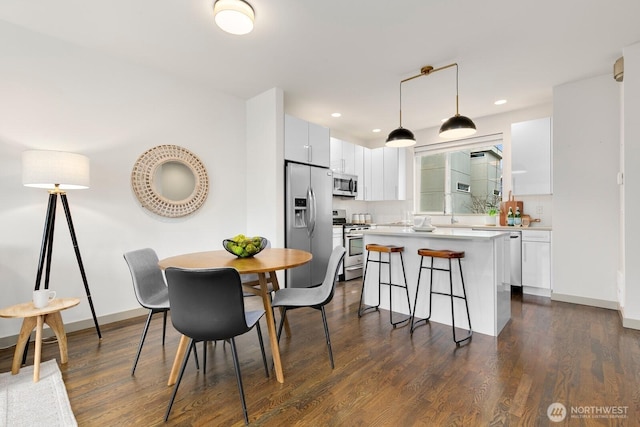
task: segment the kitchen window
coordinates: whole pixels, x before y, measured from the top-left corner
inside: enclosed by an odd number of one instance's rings
[[[453,141],[439,142],[415,147],[414,171],[415,211],[420,213],[441,214],[484,214],[489,208],[498,207],[501,200],[502,190],[502,133]]]

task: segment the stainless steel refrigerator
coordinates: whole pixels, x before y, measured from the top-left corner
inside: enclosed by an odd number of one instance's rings
[[[313,287],[321,284],[324,278],[329,259],[332,251],[332,189],[333,181],[331,169],[292,162],[286,162],[285,166],[286,186],[285,229],[286,227],[285,242],[286,247],[305,250],[311,252],[313,256],[312,262],[286,271],[286,287]]]

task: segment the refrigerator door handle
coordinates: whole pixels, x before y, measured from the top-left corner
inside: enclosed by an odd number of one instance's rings
[[[316,197],[314,192],[312,188],[309,188],[308,191],[307,196],[309,203],[309,219],[307,231],[310,238],[313,234],[316,223]]]

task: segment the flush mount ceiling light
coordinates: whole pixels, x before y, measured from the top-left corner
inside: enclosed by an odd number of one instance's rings
[[[414,145],[416,142],[413,133],[409,130],[402,127],[402,83],[452,67],[456,66],[456,114],[444,122],[440,128],[439,135],[444,138],[460,138],[472,135],[476,132],[476,127],[472,120],[465,116],[460,116],[458,108],[458,64],[454,63],[439,68],[435,68],[429,65],[422,67],[419,74],[400,81],[400,126],[389,134],[386,142],[386,146],[391,147],[406,147]]]
[[[216,0],[213,7],[214,17],[215,23],[224,31],[236,35],[245,35],[253,30],[255,15],[253,8],[249,4],[242,0]]]

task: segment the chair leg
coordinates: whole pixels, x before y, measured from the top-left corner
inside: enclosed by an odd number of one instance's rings
[[[150,323],[152,317],[155,312],[153,310],[149,310],[149,312],[147,318],[140,340],[136,356],[135,357],[134,362],[131,373],[132,377],[134,375],[137,365],[141,352],[144,343],[148,330]]]
[[[162,344],[164,347],[165,343],[166,332],[167,316],[167,311],[166,309],[163,313],[163,333]]]
[[[364,267],[361,292],[360,296],[360,300],[358,308],[358,317],[362,317],[365,312],[369,310],[373,310],[378,311],[380,303],[380,286],[378,286],[378,290],[379,296],[378,301],[378,305],[375,306],[363,307],[363,302],[364,288],[366,283],[366,279],[369,261],[370,252],[367,252],[367,258]],[[379,267],[381,265],[378,263]],[[379,273],[380,275],[380,268]],[[371,261],[374,262],[376,261]]]
[[[326,317],[326,313],[324,307],[322,305],[321,310],[326,339],[327,346],[330,360],[331,368],[334,369],[334,361],[333,357],[331,344],[329,332],[328,325]]]
[[[286,307],[281,307],[281,318],[277,334],[277,339],[278,343],[279,343],[284,324],[284,323],[286,319],[286,314],[287,310]]]
[[[188,361],[189,356],[192,350],[193,350],[195,354],[195,341],[192,339],[190,339],[181,367],[169,404],[165,416],[164,420],[166,423],[168,419],[181,381]]]
[[[468,324],[469,328],[468,333],[466,337],[459,340],[456,339],[455,332],[455,324],[453,318],[453,296],[451,298],[452,300],[452,324],[454,325],[453,336],[454,341],[459,348],[461,343],[467,340],[471,340],[472,334],[472,330],[470,316],[467,299],[466,298],[466,292],[465,288],[463,275],[462,271],[461,260],[458,258],[459,269],[460,273],[462,288],[462,298],[464,301],[468,320]],[[452,285],[451,287],[451,293],[453,294]],[[449,267],[451,271],[451,260]]]
[[[203,374],[206,374],[207,353],[207,341],[203,341]]]
[[[264,366],[267,379],[268,377],[269,379],[269,373],[266,356],[264,348],[263,339],[259,322],[257,322],[256,325],[256,329],[259,340],[262,356]]]
[[[242,405],[245,424],[249,424],[248,416],[244,394],[239,363],[237,353],[234,337],[230,339],[231,345],[234,365],[238,387]]]
[[[194,345],[194,356],[196,368],[198,371],[200,368],[199,359],[197,353],[197,349],[195,347],[195,343]]]

